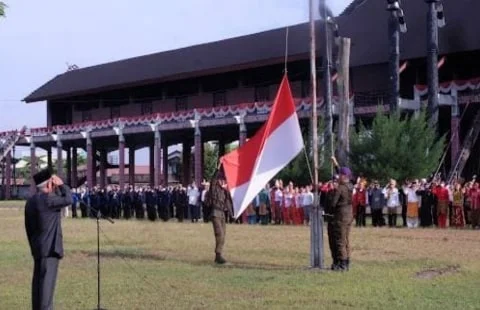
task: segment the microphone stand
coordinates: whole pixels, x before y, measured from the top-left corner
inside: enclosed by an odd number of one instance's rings
[[[102,308],[101,305],[101,298],[100,279],[100,220],[101,218],[106,220],[113,224],[114,224],[114,221],[110,218],[102,215],[100,210],[96,208],[97,217],[96,215],[97,231],[97,306],[94,310],[107,310],[106,308]]]

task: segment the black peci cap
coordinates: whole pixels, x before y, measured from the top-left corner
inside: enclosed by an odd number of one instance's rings
[[[52,171],[49,169],[44,169],[35,174],[33,177],[35,184],[35,185],[39,186],[38,185],[43,183],[48,180],[52,177]]]

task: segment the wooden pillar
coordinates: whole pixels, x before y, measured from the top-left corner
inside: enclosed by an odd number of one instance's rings
[[[6,155],[5,162],[5,199],[10,201],[11,197],[11,189],[12,169],[12,152],[8,151]]]
[[[36,187],[33,177],[37,172],[37,167],[36,149],[35,145],[32,140],[30,146],[30,173],[31,177],[30,184],[30,194],[33,195],[36,193]]]
[[[201,174],[202,178],[201,182],[203,182],[204,178],[205,166],[205,144],[202,140],[201,147],[201,158],[202,156],[201,165]],[[197,184],[197,186],[200,186],[200,184]]]
[[[155,179],[154,181],[155,175],[155,147],[154,145],[150,145],[149,148],[149,184],[151,187],[155,186]]]
[[[340,165],[348,165],[349,160],[348,156],[350,148],[349,143],[350,131],[349,131],[351,120],[349,93],[349,70],[350,48],[350,38],[340,38],[339,55],[339,64],[340,64],[338,72],[337,82],[339,97],[339,127],[337,157]]]
[[[194,179],[197,186],[198,186],[202,183],[203,177],[202,172],[203,152],[202,141],[201,132],[197,121],[197,125],[195,126],[194,139],[194,171],[195,179]]]
[[[86,136],[86,140],[87,160],[87,166],[86,170],[87,180],[87,187],[91,189],[94,187],[93,174],[94,158],[92,141],[91,136],[91,132],[87,132]]]
[[[183,142],[182,159],[182,166],[183,178],[182,182],[184,186],[187,186],[190,182],[190,162],[191,150],[190,143],[186,141]]]
[[[161,133],[159,130],[158,125],[155,130],[155,134],[154,149],[153,153],[154,161],[154,180],[153,185],[158,188],[161,184],[162,174],[162,150]]]
[[[107,157],[108,153],[107,150],[103,149],[101,150],[100,151],[100,180],[99,184],[102,189],[106,188],[107,180],[106,181],[107,173]]]
[[[97,186],[98,182],[97,173],[97,151],[98,149],[96,145],[92,143],[92,155],[93,153],[92,160],[92,177],[93,175],[92,182],[92,186]]]
[[[244,117],[242,116],[238,122],[239,122],[239,146],[243,146],[245,143],[247,139],[247,130],[246,125],[244,121]]]
[[[121,128],[118,134],[119,140],[119,184],[120,190],[124,190],[125,186],[125,139],[122,131]]]
[[[51,147],[48,147],[47,150],[47,166],[49,169],[53,169],[52,160],[52,152]]]
[[[60,135],[58,135],[57,140],[57,161],[56,163],[57,173],[56,173],[60,178],[65,179],[63,164],[63,144],[61,140]]]
[[[72,173],[72,187],[75,188],[78,186],[78,157],[77,146],[73,147],[71,151],[72,153],[72,163],[71,167]]]
[[[451,110],[451,163],[450,170],[454,169],[454,167],[458,158],[460,146],[459,129],[460,124],[459,113],[459,109],[458,105],[457,96],[455,96],[455,103],[452,105]]]
[[[66,149],[66,183],[71,187],[73,187],[72,182],[72,163],[71,152],[71,148],[69,145]]]
[[[129,182],[132,187],[136,186],[135,185],[135,147],[129,147]]]
[[[223,140],[219,140],[218,143],[218,154],[219,158],[225,155],[225,141]]]
[[[165,143],[166,144],[162,145],[162,166],[163,164],[162,171],[162,179],[163,185],[164,187],[168,186],[169,167],[168,164],[168,145]]]

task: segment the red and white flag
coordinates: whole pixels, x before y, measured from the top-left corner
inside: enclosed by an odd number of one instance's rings
[[[234,210],[234,217],[238,218],[268,182],[297,156],[304,146],[302,134],[293,98],[287,76],[285,75],[282,81],[267,121],[252,138],[247,141],[244,145],[222,157],[220,161],[223,166],[228,186],[232,197]]]

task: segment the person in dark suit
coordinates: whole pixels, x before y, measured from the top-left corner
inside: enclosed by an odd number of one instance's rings
[[[58,177],[54,175],[48,170],[43,170],[32,176],[37,188],[37,193],[28,199],[25,208],[25,224],[26,232],[34,262],[34,267],[32,285],[32,310],[49,310],[53,309],[53,300],[59,261],[64,256],[61,220],[61,209],[72,204],[72,196],[70,188]]]

